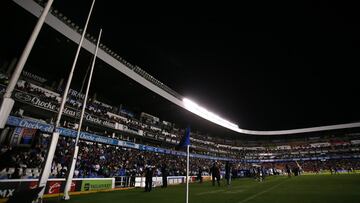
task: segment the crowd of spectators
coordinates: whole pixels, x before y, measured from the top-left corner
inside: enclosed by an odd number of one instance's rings
[[[79,141],[79,152],[74,177],[105,177],[128,176],[142,176],[146,164],[152,164],[156,167],[155,176],[161,176],[160,166],[165,163],[168,167],[168,174],[176,176],[179,175],[185,175],[186,164],[185,157],[149,152],[90,142]],[[49,137],[45,134],[37,134],[32,147],[21,147],[1,146],[0,157],[1,167],[0,178],[37,178],[40,174],[42,165],[44,162],[49,141]],[[292,170],[299,169],[303,172],[313,172],[318,173],[325,170],[342,171],[351,171],[360,169],[360,161],[352,159],[334,159],[320,161],[318,160],[265,163],[256,164],[243,162],[233,163],[233,170],[236,172],[242,170],[254,171],[260,165],[267,173],[272,175],[279,171],[284,172],[287,164]],[[74,147],[74,140],[71,138],[60,137],[55,154],[51,170],[50,177],[57,178],[63,178],[69,169]],[[192,158],[190,162],[190,175],[196,175],[200,167],[204,173],[208,173],[213,161],[204,159]]]
[[[124,148],[96,143],[81,141],[79,143],[79,151],[74,177],[105,177],[128,176],[132,175],[141,176],[143,175],[145,165],[151,163],[156,167],[155,175],[161,176],[160,165],[164,163],[168,166],[168,174],[176,176],[181,175],[185,175],[186,163],[185,157],[148,152],[138,150],[134,149]],[[38,134],[32,148],[1,146],[0,163],[7,163],[1,165],[0,173],[2,178],[36,178],[39,176],[41,167],[44,162],[46,152],[49,142],[49,137]],[[72,158],[74,146],[74,140],[71,138],[60,137],[57,146],[52,166],[50,177],[63,178],[69,169]],[[204,159],[192,158],[190,164],[191,174],[195,175],[199,167],[202,167],[204,172],[207,172],[213,161]]]

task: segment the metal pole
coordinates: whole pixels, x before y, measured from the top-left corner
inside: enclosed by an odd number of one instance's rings
[[[66,87],[64,91],[63,96],[59,110],[56,122],[53,131],[51,143],[50,147],[48,151],[46,160],[45,165],[42,171],[41,175],[39,179],[39,183],[38,187],[43,187],[43,188],[39,194],[38,198],[40,202],[41,202],[45,189],[48,178],[51,171],[51,167],[57,143],[59,137],[59,133],[57,131],[58,126],[59,128],[61,118],[63,111],[67,98],[68,93],[70,86],[72,80],[73,74],[82,45],[86,32],[95,1],[96,0],[93,0],[87,19],[77,50],[68,79]]]
[[[94,55],[91,68],[89,77],[86,91],[85,96],[83,103],[81,114],[79,122],[75,144],[75,148],[73,156],[73,161],[72,159],[70,170],[67,177],[66,182],[63,199],[65,200],[69,200],[70,198],[69,194],[71,187],[72,180],[74,172],[77,159],[78,153],[79,148],[78,143],[80,135],[82,124],[85,111],[87,102],[88,94],[90,87],[94,68],[98,50],[99,44],[101,37],[102,33],[102,29],[100,29],[100,32],[98,38],[97,44]]]
[[[187,145],[187,162],[186,177],[186,203],[190,202],[189,201],[189,146],[191,145]]]
[[[9,115],[13,107],[14,101],[11,97],[13,91],[16,85],[22,71],[30,53],[37,38],[42,27],[53,2],[53,0],[49,0],[46,5],[38,20],[32,33],[25,47],[17,64],[4,94],[3,97],[2,103],[0,109],[0,129],[4,128],[5,125],[7,121]]]

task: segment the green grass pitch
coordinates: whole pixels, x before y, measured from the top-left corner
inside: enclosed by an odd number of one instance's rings
[[[340,175],[307,175],[289,178],[284,176],[274,177],[269,177],[263,182],[258,182],[253,179],[246,178],[233,181],[230,187],[225,186],[225,182],[219,187],[217,186],[213,187],[210,182],[200,184],[196,183],[190,184],[190,197],[189,202],[198,203],[244,203],[248,202],[255,203],[346,203],[360,203],[360,174],[342,174]],[[127,203],[135,203],[139,202],[154,203],[185,203],[185,185],[170,186],[166,189],[160,188],[156,188],[150,193],[143,192],[143,189],[134,189],[123,191],[106,192],[72,196],[69,203],[75,202],[80,203],[112,203],[116,202]],[[45,203],[53,203],[62,201],[59,198],[45,199]]]

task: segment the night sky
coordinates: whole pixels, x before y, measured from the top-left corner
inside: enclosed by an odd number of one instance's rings
[[[262,130],[276,130],[344,123],[360,121],[360,90],[358,70],[360,66],[360,15],[355,5],[336,2],[324,1],[313,3],[306,2],[286,4],[262,3],[230,5],[209,5],[213,8],[174,4],[170,5],[123,5],[97,0],[89,28],[89,32],[96,37],[100,26],[104,30],[102,42],[111,49],[133,64],[137,65],[174,90],[184,96],[192,99],[245,129]],[[95,74],[93,92],[97,92],[99,97],[113,104],[121,103],[137,111],[145,111],[181,125],[191,123],[207,133],[230,133],[223,131],[173,105],[127,78],[99,60]],[[71,42],[63,44],[67,40],[49,27],[45,27],[40,35],[26,68],[55,80],[59,74],[64,76],[68,74],[76,48],[75,44]],[[15,20],[10,22],[2,17],[1,23],[10,29],[3,34],[14,39],[4,45],[1,52],[8,57],[19,54],[36,20],[12,3],[2,3],[12,9]],[[55,0],[54,6],[82,28],[92,1]],[[75,76],[75,86],[81,82],[81,71],[87,68],[91,54],[83,53],[80,59],[79,76]],[[14,25],[14,22],[23,23],[23,27]],[[18,28],[22,34],[14,34]],[[47,61],[42,60],[46,55]]]

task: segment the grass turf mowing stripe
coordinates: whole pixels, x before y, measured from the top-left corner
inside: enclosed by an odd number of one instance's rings
[[[248,201],[256,198],[261,195],[274,189],[282,184],[286,182],[286,180],[283,180],[283,181],[267,189],[262,191],[262,192],[257,193],[243,200],[238,202],[239,203],[244,203]]]

